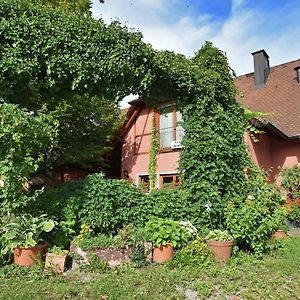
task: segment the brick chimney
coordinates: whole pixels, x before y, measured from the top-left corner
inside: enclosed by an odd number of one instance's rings
[[[265,86],[267,82],[268,76],[270,72],[269,60],[269,56],[268,55],[264,49],[260,50],[252,53],[253,57],[254,65],[254,76],[255,84],[256,88],[261,88]]]

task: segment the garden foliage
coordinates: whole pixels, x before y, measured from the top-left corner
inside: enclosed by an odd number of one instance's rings
[[[223,53],[208,42],[191,59],[166,51],[155,51],[150,45],[143,43],[141,33],[130,30],[116,22],[107,25],[101,20],[96,20],[86,14],[79,14],[43,6],[40,1],[10,0],[0,0],[0,36],[1,40],[0,73],[0,96],[8,103],[17,104],[35,113],[45,107],[43,118],[47,119],[51,113],[59,122],[57,143],[48,160],[63,163],[75,160],[81,163],[88,163],[100,157],[116,126],[115,105],[125,96],[131,93],[138,94],[149,104],[155,105],[165,100],[174,100],[183,115],[185,135],[180,160],[180,167],[183,191],[158,192],[154,191],[148,196],[142,196],[134,186],[129,186],[125,181],[107,180],[100,174],[88,177],[84,182],[79,183],[75,193],[66,198],[61,197],[61,189],[49,196],[49,208],[44,204],[43,209],[58,213],[60,227],[67,236],[72,235],[78,223],[89,223],[96,232],[106,233],[115,232],[128,223],[143,224],[153,215],[157,217],[190,220],[198,229],[207,228],[210,224],[214,227],[228,227],[240,245],[245,244],[253,250],[260,252],[264,249],[264,241],[275,227],[276,220],[279,215],[276,204],[272,203],[273,195],[263,181],[248,176],[246,172],[251,165],[243,137],[247,124],[241,108],[237,101],[232,72]],[[33,142],[26,149],[25,157],[20,151],[13,159],[5,151],[0,173],[6,178],[5,172],[15,172],[19,177],[28,176],[37,170],[40,154],[53,145],[52,132],[56,128],[55,122],[52,129],[37,128],[37,136],[28,139]],[[16,122],[1,130],[0,135],[7,135],[6,150],[11,148],[9,137],[23,149],[24,143],[14,139],[6,129],[19,123],[16,117],[20,111],[14,112]],[[13,187],[11,194],[4,196],[5,188],[0,191],[9,204],[18,203],[17,193],[21,189],[19,185]],[[250,204],[246,196],[254,194],[257,203],[250,214],[245,214]],[[30,158],[24,161],[29,164],[23,168],[23,158]],[[240,227],[239,220],[246,224],[245,228]],[[27,131],[34,133],[35,125]],[[58,204],[58,198],[65,204]],[[25,114],[21,113],[26,124]]]
[[[7,209],[12,210],[16,210],[22,208],[31,199],[27,193],[29,188],[28,177],[32,174],[37,171],[39,164],[45,157],[45,152],[50,152],[52,147],[55,143],[55,139],[57,134],[57,123],[51,114],[44,111],[31,112],[16,105],[3,102],[0,98],[0,138],[1,142],[0,153],[0,177],[1,181],[0,196],[0,207],[3,211]]]
[[[247,183],[248,185],[245,189],[246,194],[239,198],[235,198],[228,202],[226,209],[226,219],[227,225],[236,243],[240,248],[252,251],[259,255],[261,255],[268,247],[268,240],[271,236],[282,224],[286,216],[286,209],[280,205],[282,197],[275,186],[265,182],[265,179],[263,175],[257,172],[257,173],[252,174],[251,179]]]

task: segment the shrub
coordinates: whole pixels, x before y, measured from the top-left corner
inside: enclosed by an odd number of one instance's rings
[[[177,188],[172,190],[155,190],[151,191],[148,195],[145,195],[144,206],[142,207],[144,216],[149,219],[152,217],[163,218],[167,218],[175,220],[185,220],[187,219],[193,221],[194,212],[193,209],[187,200],[187,195],[188,193]]]
[[[84,183],[84,198],[81,209],[79,214],[81,223],[87,223],[93,228],[96,233],[105,233],[109,234],[116,233],[118,229],[129,223],[138,224],[144,221],[143,215],[141,209],[143,202],[143,194],[139,192],[136,186],[130,184],[124,180],[105,179],[103,174],[99,173],[87,177]]]
[[[83,189],[84,181],[67,181],[57,188],[52,188],[39,195],[35,202],[26,209],[35,214],[40,213],[47,213],[48,216],[57,222],[57,226],[53,231],[51,241],[52,243],[63,247],[67,246],[69,242],[80,231],[79,227],[81,223],[79,218],[79,214],[84,198]]]
[[[287,216],[288,220],[292,221],[293,222],[300,223],[300,207],[299,203],[294,201],[288,205],[288,212]]]
[[[258,255],[260,255],[267,249],[268,243],[268,239],[284,220],[286,213],[285,208],[279,206],[279,204],[281,197],[275,186],[265,182],[265,178],[261,175],[258,175],[257,179],[249,180],[248,193],[245,197],[237,198],[229,202],[226,209],[226,220],[228,228],[238,246],[254,252]]]

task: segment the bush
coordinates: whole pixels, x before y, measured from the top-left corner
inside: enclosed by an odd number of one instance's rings
[[[68,245],[69,241],[79,232],[81,222],[79,218],[79,212],[84,201],[84,196],[83,191],[84,181],[67,181],[57,188],[52,188],[39,195],[36,201],[30,205],[27,209],[28,210],[35,215],[45,213],[51,218],[57,222],[57,227],[53,230],[51,242],[54,244],[64,247]]]
[[[152,217],[163,218],[167,218],[175,220],[190,220],[193,224],[193,219],[194,213],[191,206],[187,200],[187,192],[179,189],[175,189],[171,190],[155,190],[151,191],[148,195],[145,195],[145,202],[143,208],[143,213],[145,217],[149,219]]]
[[[87,177],[84,183],[84,200],[79,214],[81,223],[85,223],[90,225],[94,229],[95,233],[104,233],[109,234],[116,233],[118,229],[129,223],[138,224],[142,223],[144,219],[142,211],[143,203],[143,194],[139,192],[136,186],[130,184],[124,180],[105,179],[103,174],[95,174]]]
[[[279,204],[281,197],[275,186],[270,184],[266,183],[263,176],[259,175],[256,179],[249,180],[248,193],[244,198],[236,199],[229,202],[226,209],[226,220],[228,228],[232,235],[237,245],[241,248],[255,252],[257,255],[261,255],[268,247],[268,240],[274,231],[282,224],[286,214],[285,208],[279,206]]]

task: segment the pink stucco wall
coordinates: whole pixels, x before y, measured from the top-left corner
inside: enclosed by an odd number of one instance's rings
[[[121,169],[122,178],[126,178],[123,171],[128,171],[129,181],[137,184],[138,176],[144,174],[148,174],[149,162],[149,155],[151,140],[152,116],[152,111],[148,108],[144,108],[140,113],[136,120],[125,135],[122,151],[122,171]],[[178,163],[180,151],[178,150],[174,150],[167,152],[159,153],[157,159],[157,174],[178,173]],[[157,179],[157,187],[159,183]]]
[[[270,181],[275,182],[273,181],[279,182],[277,176],[280,168],[285,167],[291,167],[295,165],[300,165],[300,140],[287,140],[265,133],[257,138],[259,138],[259,142],[253,142],[248,135],[245,138],[247,144],[251,154],[253,161],[262,168],[267,171],[269,171],[270,176],[269,177]]]
[[[124,143],[122,151],[122,178],[126,178],[124,174],[125,169],[128,173],[129,181],[137,184],[138,175],[148,174],[149,160],[149,154],[151,139],[152,115],[152,110],[148,108],[143,108],[133,124],[124,137]],[[259,142],[253,142],[247,134],[245,136],[245,141],[248,146],[253,161],[259,166],[270,173],[269,178],[271,182],[275,181],[280,167],[290,167],[296,164],[300,164],[300,140],[285,140],[272,134],[265,133],[258,136]],[[157,163],[157,174],[178,173],[178,165],[180,150],[174,150],[169,152],[159,153]],[[156,183],[158,187],[159,182]]]

